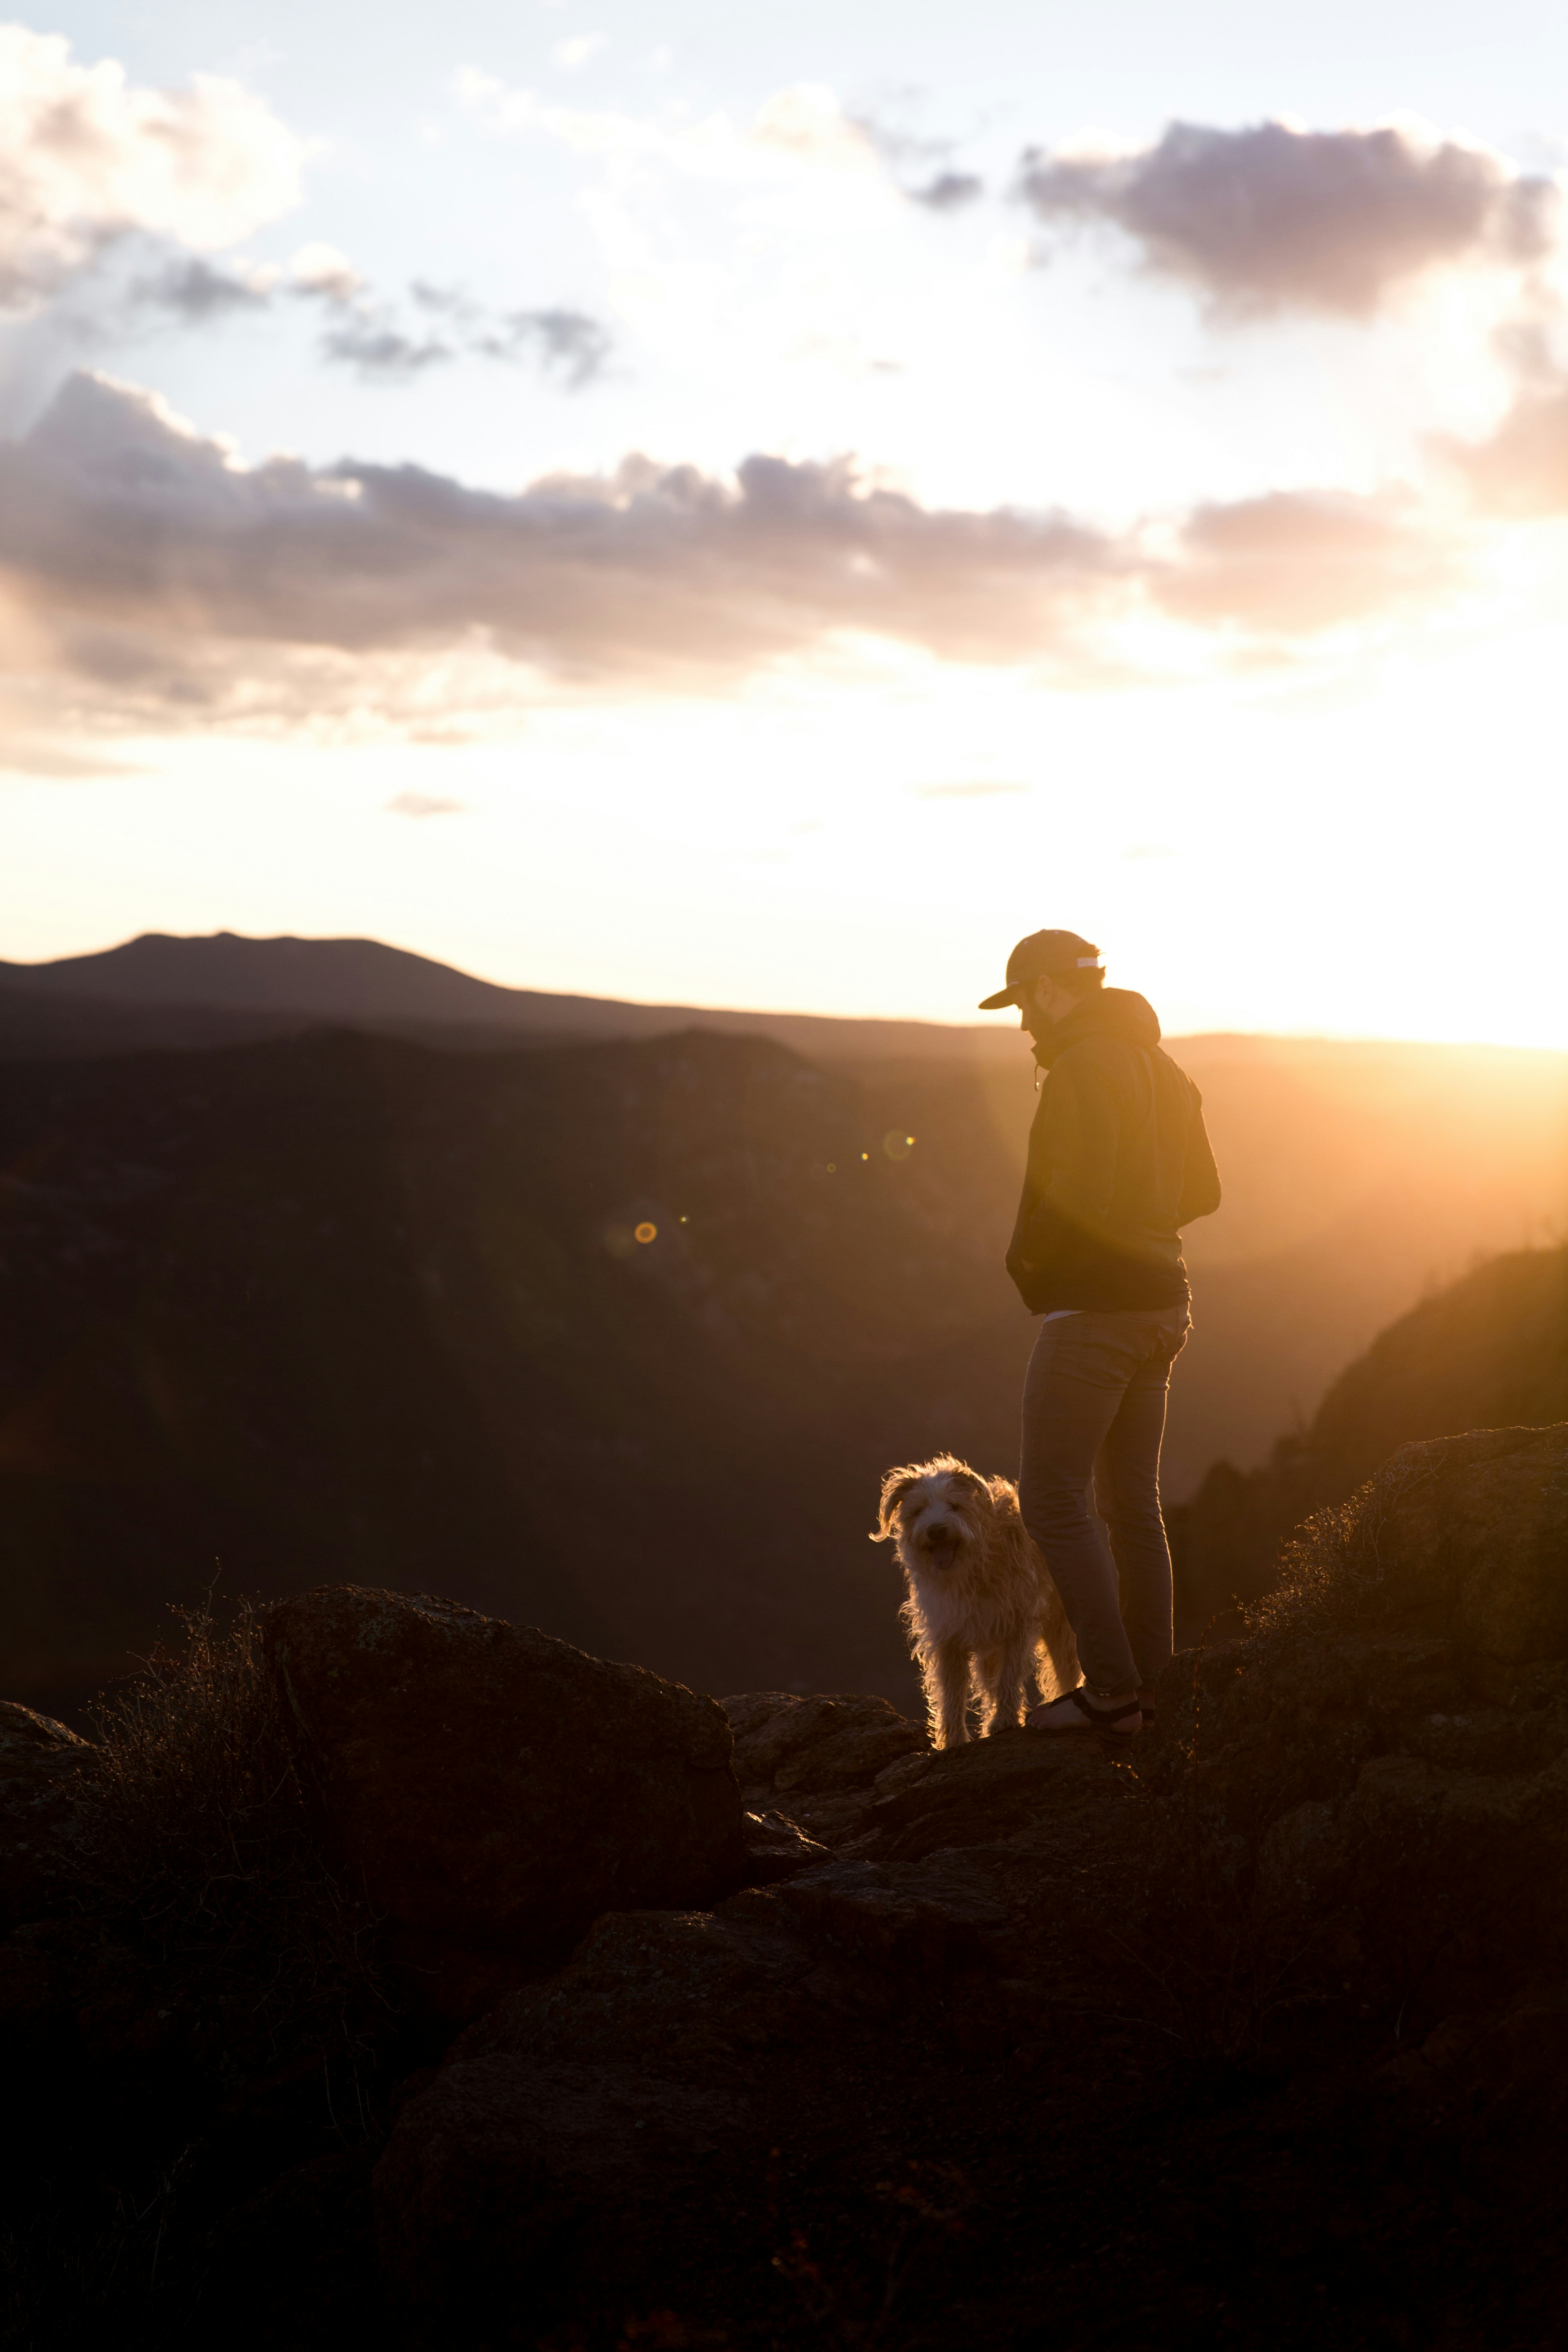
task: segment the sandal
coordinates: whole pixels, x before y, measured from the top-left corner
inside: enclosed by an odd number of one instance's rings
[[[1127,1738],[1142,1730],[1144,1714],[1135,1696],[1129,1699],[1096,1706],[1082,1685],[1053,1701],[1033,1709],[1026,1718],[1026,1727],[1038,1732],[1058,1733],[1097,1731]]]

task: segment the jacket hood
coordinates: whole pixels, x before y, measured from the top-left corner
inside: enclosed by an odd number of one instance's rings
[[[1048,1069],[1068,1046],[1089,1036],[1111,1036],[1147,1050],[1158,1045],[1162,1034],[1159,1020],[1147,1000],[1138,992],[1105,987],[1088,995],[1080,1006],[1036,1044],[1036,1061]]]

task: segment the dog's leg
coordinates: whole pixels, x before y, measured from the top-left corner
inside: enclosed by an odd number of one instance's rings
[[[1082,1676],[1074,1635],[1055,1585],[1043,1594],[1042,1620],[1037,1654],[1037,1682],[1043,1696],[1047,1700],[1077,1687]],[[1055,1687],[1047,1689],[1048,1680]]]
[[[1011,1639],[994,1657],[994,1674],[991,1685],[992,1703],[985,1727],[987,1736],[998,1729],[1016,1727],[1022,1718],[1025,1699],[1035,1660],[1035,1641],[1032,1630]]]
[[[951,1643],[919,1648],[916,1654],[921,1672],[930,1735],[935,1748],[961,1744],[968,1739],[965,1713],[968,1681],[967,1654]]]
[[[966,1714],[971,1675],[970,1654],[962,1643],[950,1639],[939,1643],[928,1667],[928,1700],[931,1704],[931,1727],[935,1745],[943,1748],[968,1743],[970,1737]]]
[[[996,1648],[974,1654],[973,1680],[980,1701],[979,1736],[989,1737],[1000,1719],[1005,1721],[1005,1649]]]

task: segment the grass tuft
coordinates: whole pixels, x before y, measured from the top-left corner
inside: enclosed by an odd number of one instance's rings
[[[1432,1476],[1442,1460],[1441,1441],[1404,1448],[1344,1502],[1320,1509],[1298,1528],[1280,1550],[1277,1585],[1262,1598],[1243,1607],[1242,1614],[1249,1634],[1275,1639],[1358,1631],[1381,1621],[1387,1613],[1381,1538],[1392,1507],[1411,1489]]]
[[[181,1630],[178,1646],[155,1648],[134,1678],[94,1709],[98,1747],[81,1769],[77,1870],[83,1906],[119,1922],[203,2003],[217,2000],[244,2049],[242,2063],[275,2063],[316,2052],[324,2063],[365,2054],[386,2007],[375,1968],[376,1919],[327,1861],[319,1832],[319,1809],[289,1739],[282,1708],[262,1659],[260,1611],[241,1600],[220,1625],[208,1603],[198,1611],[173,1610]]]

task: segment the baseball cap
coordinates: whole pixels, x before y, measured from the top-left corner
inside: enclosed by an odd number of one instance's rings
[[[1103,969],[1103,960],[1100,949],[1078,935],[1067,930],[1044,929],[1026,937],[1016,945],[1007,961],[1005,987],[982,1001],[978,1010],[993,1010],[1022,1004],[1026,988],[1039,978],[1086,969]]]

